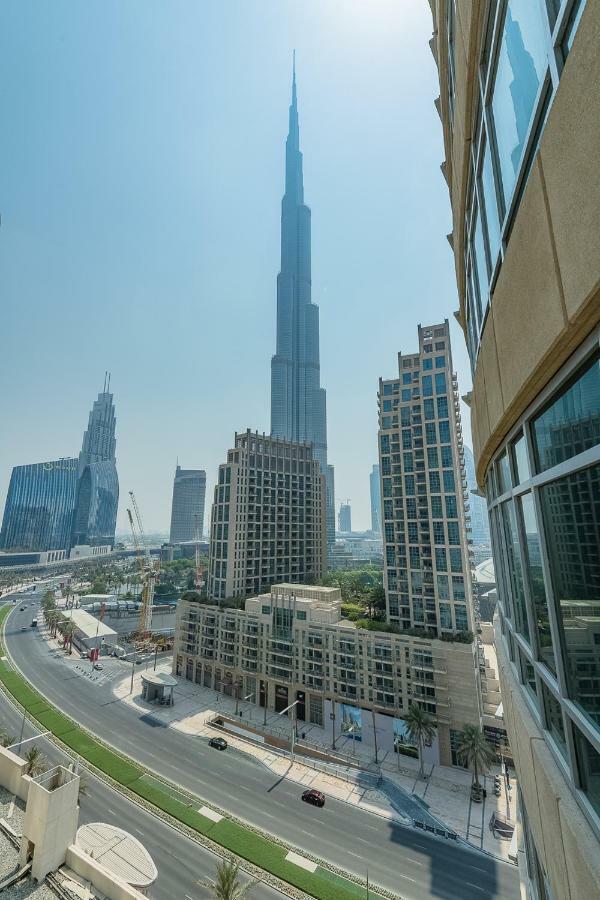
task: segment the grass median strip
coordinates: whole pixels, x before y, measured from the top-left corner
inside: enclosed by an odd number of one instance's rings
[[[303,870],[284,859],[289,849],[278,844],[250,828],[226,818],[217,823],[202,815],[176,787],[162,782],[145,772],[142,767],[105,746],[73,721],[54,708],[11,667],[9,661],[0,659],[0,680],[8,691],[46,730],[50,731],[77,754],[110,777],[165,813],[228,850],[320,900],[356,900],[367,896],[366,889],[319,866],[314,873]],[[4,622],[12,607],[2,606],[0,610],[0,636],[3,636]],[[368,896],[377,900],[378,896],[370,890]],[[0,656],[4,654],[0,641]]]

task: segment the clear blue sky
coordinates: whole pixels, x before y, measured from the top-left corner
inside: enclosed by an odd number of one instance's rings
[[[54,1],[4,0],[0,7],[0,296],[2,302],[0,508],[13,465],[77,454],[91,404],[110,368],[117,412],[117,461],[122,491],[118,527],[124,529],[126,491],[135,490],[147,529],[168,528],[174,464],[206,468],[210,499],[218,464],[225,459],[236,429],[269,430],[270,358],[274,350],[276,282],[292,50],[296,48],[306,202],[312,207],[313,299],[320,305],[322,382],[328,394],[329,457],[336,467],[336,497],[351,498],[355,529],[370,525],[368,474],[376,458],[377,378],[394,376],[397,350],[416,350],[416,326],[450,318],[457,304],[452,255],[445,236],[450,229],[449,197],[439,167],[443,157],[441,126],[433,105],[439,89],[430,49],[431,21],[427,0],[118,0]],[[454,357],[462,393],[469,387],[469,369],[462,336],[453,321]]]

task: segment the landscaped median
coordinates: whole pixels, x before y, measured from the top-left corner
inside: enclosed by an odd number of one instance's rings
[[[368,895],[365,888],[321,866],[310,872],[287,860],[288,849],[246,826],[224,816],[218,822],[196,810],[177,787],[152,776],[136,763],[110,749],[46,701],[10,664],[0,639],[0,680],[7,690],[38,723],[74,752],[120,785],[179,822],[231,852],[320,900],[359,900]],[[4,622],[13,607],[0,606],[0,637],[4,637]],[[369,898],[379,897],[369,889]]]

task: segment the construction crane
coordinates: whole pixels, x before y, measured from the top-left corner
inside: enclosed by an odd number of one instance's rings
[[[194,517],[195,521],[195,570],[196,568],[195,583],[196,589],[200,591],[203,584],[203,580],[204,568],[201,562],[200,547],[201,534],[200,530],[199,515],[196,513]]]
[[[142,638],[146,637],[150,630],[152,615],[152,607],[155,585],[158,575],[158,568],[152,559],[146,539],[138,506],[134,493],[130,490],[129,494],[134,512],[127,508],[128,516],[142,581],[141,606],[139,628]]]

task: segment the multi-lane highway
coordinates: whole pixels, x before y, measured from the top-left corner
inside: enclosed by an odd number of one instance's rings
[[[219,858],[211,852],[108,786],[86,770],[82,774],[86,784],[86,793],[81,798],[80,823],[100,821],[116,825],[137,837],[149,851],[157,866],[158,878],[149,891],[149,896],[155,900],[200,900],[214,895],[196,882],[214,878]],[[24,719],[13,705],[0,693],[0,730],[19,738]],[[73,760],[45,738],[39,737],[36,741],[25,745],[24,750],[33,743],[37,744],[50,762],[67,764]],[[265,900],[281,900],[282,895],[263,883],[253,887],[251,896]],[[39,730],[26,719],[24,724],[23,741],[37,734]]]
[[[133,708],[114,699],[109,684],[95,683],[75,675],[51,653],[41,635],[29,627],[32,611],[17,608],[8,620],[5,640],[11,656],[24,675],[60,709],[124,753],[214,805],[344,869],[364,876],[368,865],[369,878],[411,900],[425,900],[429,898],[515,900],[519,894],[516,868],[461,845],[456,845],[372,815],[352,805],[328,799],[324,810],[302,804],[298,784],[276,778],[250,756],[230,750],[220,754],[208,748],[206,740],[171,729],[152,727]]]

